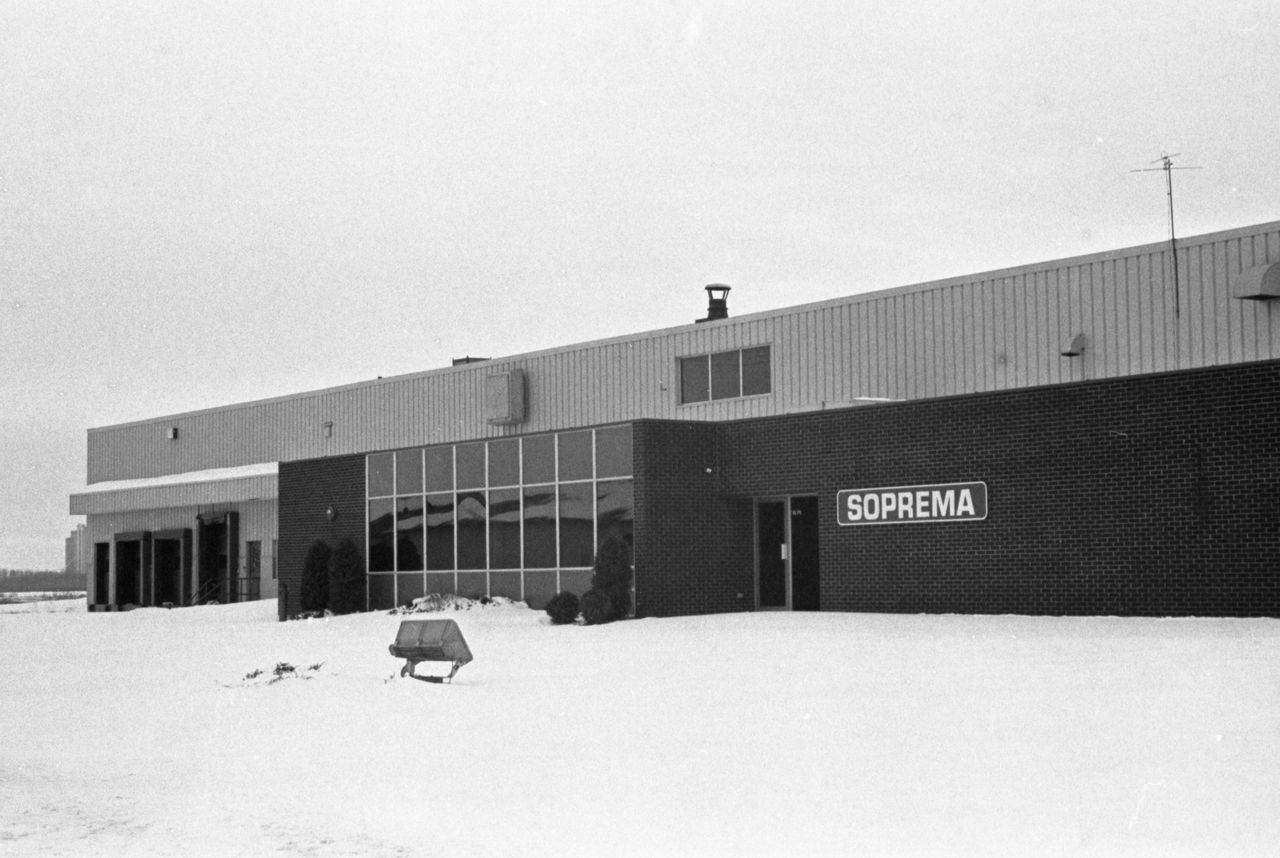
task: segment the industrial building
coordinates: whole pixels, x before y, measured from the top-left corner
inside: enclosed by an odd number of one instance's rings
[[[537,607],[558,590],[584,592],[596,546],[611,532],[632,545],[637,616],[774,609],[851,611],[1280,616],[1280,221],[1179,240],[1176,264],[1165,242],[734,317],[727,287],[708,286],[708,317],[684,326],[89,430],[87,487],[71,497],[71,513],[86,515],[91,609],[278,597],[282,618],[298,613],[303,560],[312,544],[350,538],[364,551],[369,609],[388,608],[428,593],[510,596]]]

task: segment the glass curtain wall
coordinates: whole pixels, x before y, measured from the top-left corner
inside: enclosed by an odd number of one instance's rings
[[[615,426],[378,453],[367,456],[367,545],[370,609],[388,608],[427,594],[507,596],[539,607],[560,589],[581,593],[588,589],[595,550],[612,533],[631,545],[633,538],[632,434],[630,425]]]

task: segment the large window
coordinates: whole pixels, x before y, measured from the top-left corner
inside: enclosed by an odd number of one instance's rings
[[[680,358],[680,402],[684,404],[758,395],[771,392],[771,353],[769,345],[750,348]]]
[[[491,592],[499,592],[517,579],[522,590],[550,595],[563,584],[584,581],[601,540],[614,533],[631,543],[633,512],[631,426],[623,425],[371,454],[367,458],[367,545],[370,573],[417,573],[397,578],[399,592],[438,592],[443,587],[489,580]],[[395,593],[394,588],[371,585],[371,593]]]

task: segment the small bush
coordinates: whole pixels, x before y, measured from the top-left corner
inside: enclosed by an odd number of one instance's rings
[[[596,555],[591,583],[592,589],[602,591],[608,596],[611,606],[611,619],[624,619],[631,613],[631,587],[633,574],[630,562],[631,549],[624,539],[615,531],[609,533],[601,543]]]
[[[581,611],[584,623],[588,625],[607,623],[614,619],[614,609],[609,595],[602,590],[594,589],[586,591],[581,600]]]
[[[579,599],[573,592],[563,591],[550,598],[545,609],[553,624],[570,624],[575,622],[580,610]]]
[[[303,612],[322,612],[328,607],[329,591],[329,568],[332,551],[324,540],[316,540],[309,549],[304,563],[300,594],[301,608]]]
[[[363,559],[353,541],[345,537],[334,551],[329,563],[329,606],[334,614],[347,614],[365,610],[366,594],[366,576]]]

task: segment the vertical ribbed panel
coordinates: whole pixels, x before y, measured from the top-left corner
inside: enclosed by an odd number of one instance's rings
[[[1231,298],[1231,278],[1245,268],[1280,260],[1280,224],[1274,223],[1182,241],[1179,252],[1179,293],[1175,303],[1168,246],[1159,244],[758,314],[277,399],[89,431],[89,482],[142,477],[263,462],[285,461],[648,418],[722,420],[849,405],[861,398],[918,398],[1030,386],[1280,357],[1280,311],[1263,303]],[[765,344],[772,346],[772,394],[680,406],[678,358]],[[510,368],[523,369],[528,383],[528,419],[518,426],[495,427],[485,423],[483,391],[486,376]],[[1083,356],[1062,358],[1062,345],[1081,332],[1088,338]],[[180,429],[176,441],[165,438],[169,426]],[[331,438],[322,431],[326,420],[334,424]]]

